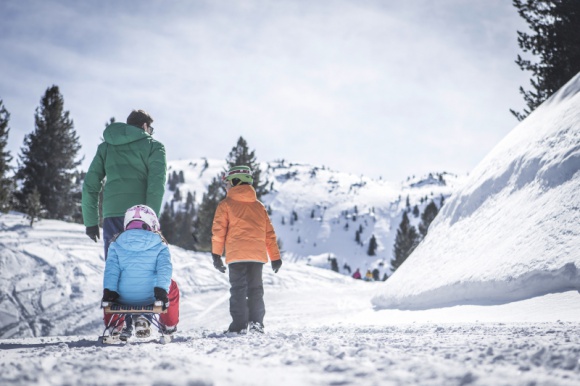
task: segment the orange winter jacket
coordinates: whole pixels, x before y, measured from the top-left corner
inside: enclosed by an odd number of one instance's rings
[[[255,262],[268,263],[268,255],[271,261],[280,260],[280,254],[274,229],[264,205],[257,199],[255,189],[250,185],[240,185],[229,189],[226,198],[219,203],[214,217],[212,229],[212,253],[222,255],[225,247],[226,255],[226,264],[238,262]]]

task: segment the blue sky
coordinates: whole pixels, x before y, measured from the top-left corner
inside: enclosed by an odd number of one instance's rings
[[[204,157],[224,159],[240,135],[244,137],[261,161],[282,159],[395,181],[433,171],[466,174],[518,123],[508,110],[524,108],[518,86],[528,87],[529,74],[522,72],[514,62],[519,51],[516,31],[526,27],[509,0],[375,1],[365,0],[307,1],[289,0],[269,1],[104,1],[8,0],[0,3],[0,96],[11,115],[9,149],[16,159],[25,135],[34,129],[34,113],[46,88],[58,84],[82,144],[83,169],[88,167],[110,116],[122,122],[133,108],[144,108],[155,118],[156,137],[165,144],[170,160]]]

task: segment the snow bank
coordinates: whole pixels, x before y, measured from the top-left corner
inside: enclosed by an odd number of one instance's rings
[[[579,268],[580,262],[580,154],[580,73],[541,106],[500,142],[472,172],[463,187],[450,198],[430,227],[428,235],[403,265],[380,289],[372,300],[376,308],[424,309],[447,305],[470,304],[498,304],[545,294],[580,288]]]

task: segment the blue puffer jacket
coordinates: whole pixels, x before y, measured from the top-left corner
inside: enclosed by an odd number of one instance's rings
[[[169,291],[172,274],[172,264],[168,246],[163,242],[160,235],[146,230],[132,229],[121,233],[117,239],[110,244],[104,272],[104,288],[118,292],[120,296],[118,302],[122,304],[139,305],[146,305],[151,304],[155,301],[154,294],[154,287],[159,287]]]

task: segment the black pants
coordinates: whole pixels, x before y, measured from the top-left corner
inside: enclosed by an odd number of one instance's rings
[[[108,253],[108,249],[114,236],[124,231],[124,217],[108,217],[103,220],[103,230],[104,252],[105,260],[107,259]]]
[[[265,306],[263,298],[264,292],[262,278],[262,270],[263,264],[254,262],[240,262],[238,263],[228,264],[229,278],[231,286],[230,293],[230,313],[233,320],[228,330],[238,332],[246,328],[249,322],[253,322],[260,323],[263,327],[263,321],[265,313]]]

